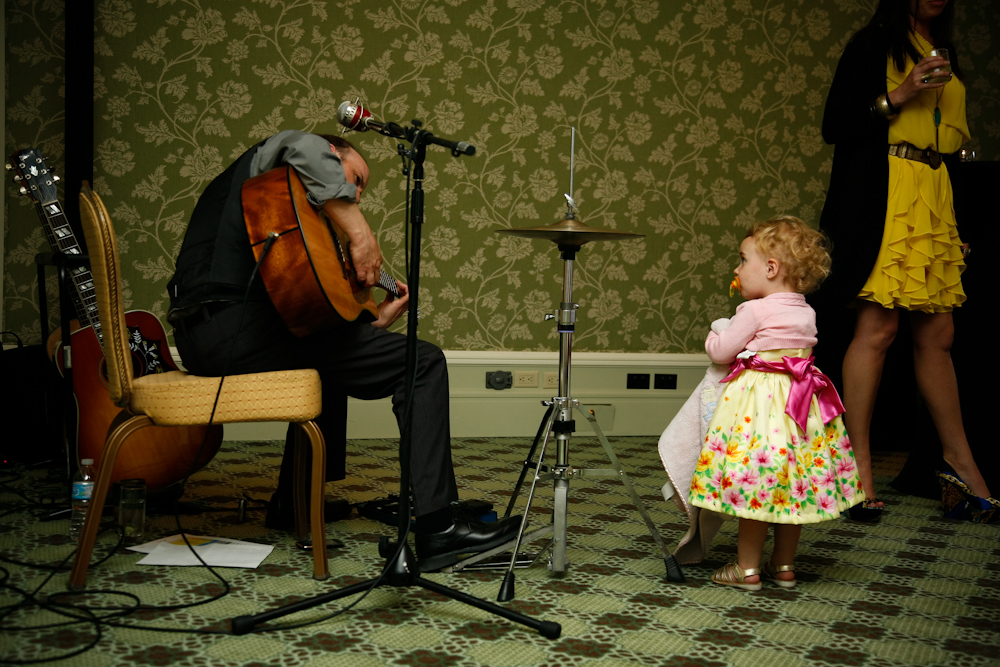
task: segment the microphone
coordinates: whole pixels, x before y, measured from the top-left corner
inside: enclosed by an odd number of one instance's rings
[[[337,119],[343,126],[353,131],[364,132],[372,129],[385,135],[397,138],[406,138],[402,128],[396,124],[383,122],[374,118],[369,110],[364,107],[363,103],[353,104],[349,101],[345,101],[338,107]]]
[[[348,129],[360,132],[371,130],[390,137],[412,141],[405,129],[396,123],[381,121],[372,116],[371,112],[361,103],[354,104],[349,101],[345,101],[338,106],[337,116],[338,122]],[[457,142],[439,138],[425,131],[424,135],[426,143],[438,145],[450,149],[456,157],[463,154],[468,155],[475,155],[476,147],[464,141]]]

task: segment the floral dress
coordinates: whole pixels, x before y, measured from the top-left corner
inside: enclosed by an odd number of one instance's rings
[[[793,382],[790,374],[746,369],[726,384],[709,428],[690,486],[690,503],[698,507],[739,517],[774,523],[803,524],[834,519],[850,507],[865,499],[849,438],[841,417],[837,416],[824,423],[816,396],[811,396],[804,430],[785,410]],[[760,351],[756,354],[761,360],[780,363],[783,357],[808,359],[812,349]]]

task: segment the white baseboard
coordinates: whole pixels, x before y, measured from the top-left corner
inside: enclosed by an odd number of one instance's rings
[[[593,409],[603,431],[609,435],[658,436],[704,376],[710,360],[703,354],[574,353],[571,365],[571,394],[581,405]],[[554,352],[487,352],[445,351],[449,367],[451,424],[454,437],[534,437],[546,410],[541,401],[551,399],[559,391],[540,387],[495,390],[486,388],[486,373],[494,371],[538,371],[540,386],[545,372],[558,372],[558,354]],[[397,438],[399,434],[389,399],[366,401],[350,399],[348,411],[348,437],[356,439],[371,438]],[[284,438],[287,425],[275,423],[227,424],[225,440],[279,440]],[[651,387],[655,373],[677,375],[677,389],[626,389],[626,378],[629,373],[649,374]],[[577,414],[577,433],[589,432],[586,422]]]

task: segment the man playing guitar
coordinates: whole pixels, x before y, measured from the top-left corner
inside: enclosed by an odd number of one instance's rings
[[[369,166],[355,147],[341,137],[285,130],[250,148],[207,187],[194,209],[168,290],[172,306],[167,318],[173,325],[177,347],[188,372],[209,376],[307,368],[317,368],[322,382],[322,413],[316,420],[327,443],[327,481],[345,478],[346,422],[347,396],[368,400],[391,396],[397,421],[403,417],[406,336],[385,330],[408,309],[407,287],[399,283],[399,299],[390,295],[377,307],[378,319],[369,323],[359,319],[298,338],[289,331],[259,276],[248,286],[256,262],[245,222],[241,189],[247,180],[284,165],[292,167],[305,188],[309,204],[321,210],[350,239],[347,246],[359,286],[370,287],[378,283],[382,261],[379,245],[358,204],[369,179]],[[411,474],[416,525],[417,557],[424,572],[454,564],[459,554],[481,552],[513,539],[518,522],[482,523],[452,516],[451,502],[458,499],[451,457],[448,376],[445,357],[437,346],[419,340],[413,407]],[[268,514],[269,526],[290,527],[293,439],[290,427],[278,483]]]

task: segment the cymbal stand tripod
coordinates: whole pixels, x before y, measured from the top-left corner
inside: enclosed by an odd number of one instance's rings
[[[564,262],[563,299],[555,315],[548,314],[545,319],[555,319],[560,340],[559,369],[559,395],[542,403],[550,407],[543,419],[544,426],[538,435],[545,435],[537,459],[533,459],[538,443],[537,436],[525,463],[506,512],[509,517],[529,468],[534,468],[534,472],[520,529],[514,544],[513,554],[498,595],[498,601],[505,602],[514,598],[514,571],[519,547],[523,540],[530,508],[538,482],[552,479],[554,495],[552,525],[535,531],[529,538],[536,539],[539,533],[552,532],[550,569],[557,573],[565,572],[568,565],[567,554],[567,504],[570,478],[600,478],[617,477],[623,482],[632,501],[647,527],[652,538],[663,555],[668,581],[684,582],[683,573],[653,523],[644,504],[599,425],[593,411],[583,407],[571,395],[571,370],[572,336],[575,328],[577,303],[573,302],[573,265],[579,245],[559,243],[558,247]],[[575,468],[569,464],[569,443],[575,428],[574,409],[578,410],[591,425],[609,459],[611,467],[602,469]],[[543,464],[549,440],[554,435],[555,442],[555,463],[550,472]]]

